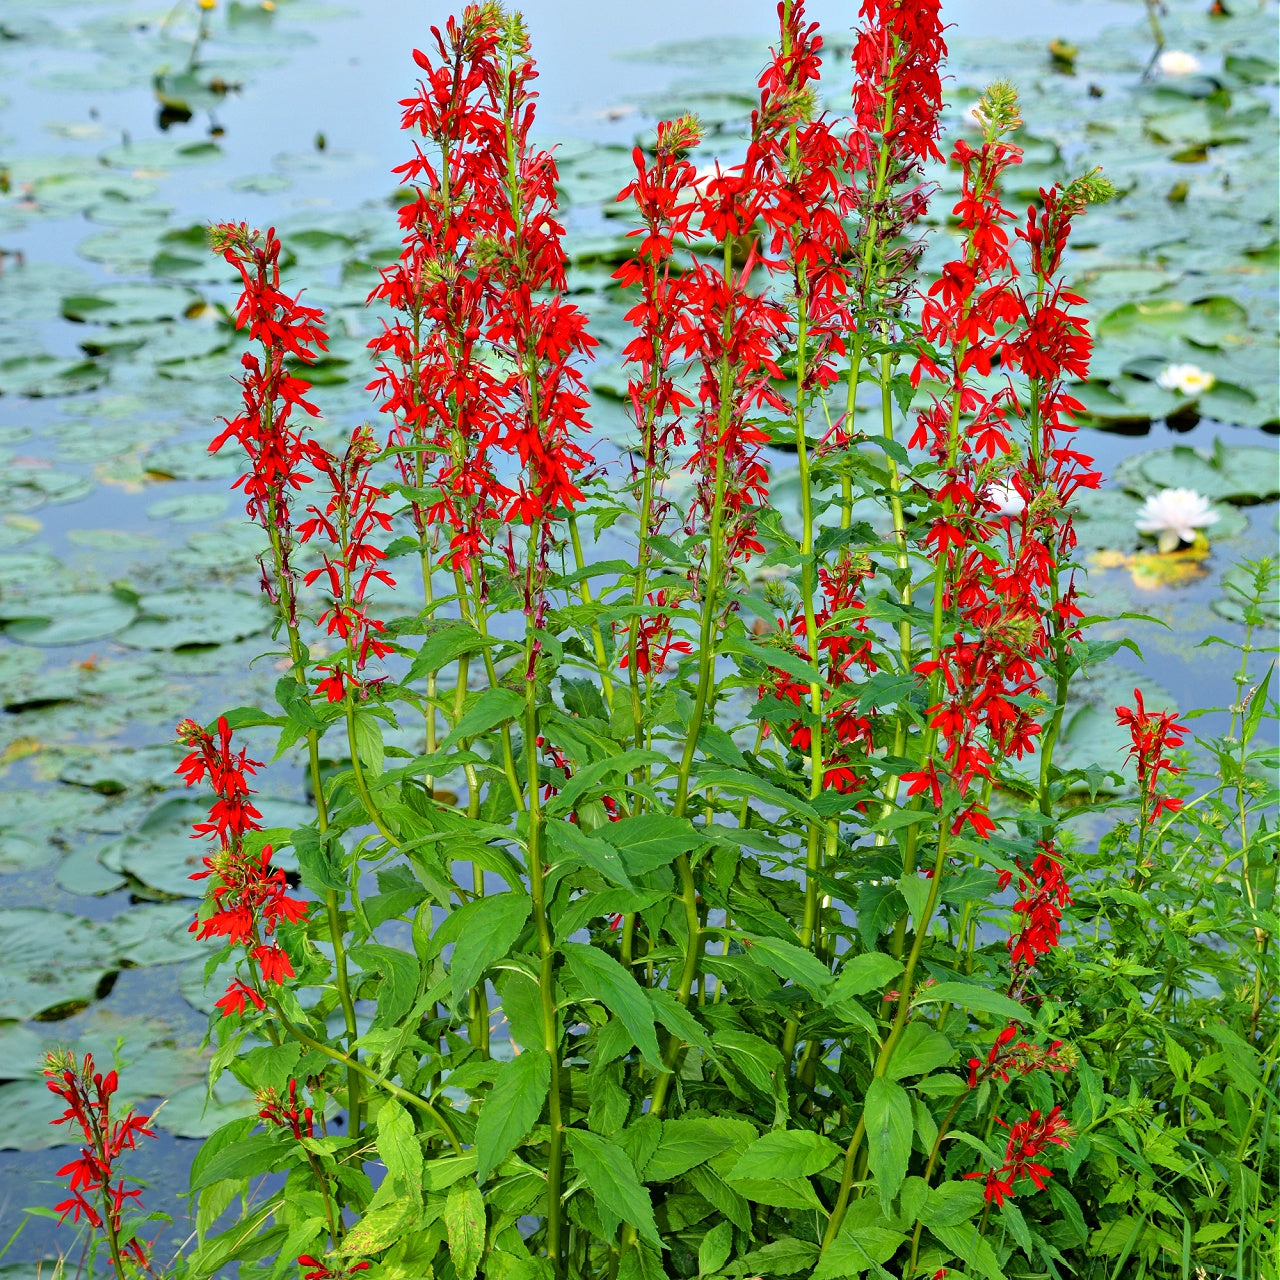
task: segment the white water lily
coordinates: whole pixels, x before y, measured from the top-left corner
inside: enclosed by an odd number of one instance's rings
[[[1211,510],[1209,500],[1193,490],[1180,488],[1162,490],[1146,499],[1135,521],[1135,526],[1140,533],[1158,537],[1158,551],[1165,553],[1175,550],[1181,542],[1194,543],[1197,529],[1205,527],[1217,521],[1219,516]]]
[[[1197,73],[1201,70],[1201,63],[1194,55],[1180,50],[1166,50],[1160,54],[1157,64],[1162,73],[1172,76],[1179,76]]]
[[[1159,386],[1167,390],[1175,390],[1186,397],[1194,397],[1210,389],[1216,382],[1215,375],[1196,366],[1189,364],[1170,364],[1159,373],[1156,380]]]

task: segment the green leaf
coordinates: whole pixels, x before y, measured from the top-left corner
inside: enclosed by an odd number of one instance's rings
[[[550,1057],[544,1049],[527,1049],[501,1067],[495,1083],[485,1098],[475,1130],[475,1142],[478,1156],[477,1177],[482,1184],[528,1134],[540,1115],[548,1093],[550,1078]]]
[[[750,1202],[771,1207],[821,1211],[823,1206],[807,1177],[791,1178],[730,1178],[732,1187]]]
[[[775,937],[743,934],[742,939],[747,948],[747,955],[754,962],[762,963],[785,980],[789,980],[804,988],[818,1000],[823,1000],[832,987],[831,975],[824,965],[810,952],[793,943]]]
[[[732,794],[753,797],[771,805],[788,810],[814,821],[820,820],[820,816],[809,802],[755,775],[744,771],[719,768],[706,768],[695,762],[698,789],[715,787]]]
[[[867,1090],[864,1115],[870,1168],[875,1178],[882,1204],[892,1200],[905,1178],[910,1155],[913,1127],[910,1098],[902,1086],[883,1077],[875,1077]]]
[[[655,751],[631,749],[592,763],[579,769],[547,803],[545,809],[548,816],[570,812],[583,794],[593,787],[600,785],[606,778],[623,776],[642,766],[656,764],[669,764],[667,757]]]
[[[619,820],[600,829],[599,835],[618,849],[629,872],[634,875],[640,875],[669,864],[681,854],[691,852],[706,841],[687,820],[664,814],[644,814]]]
[[[715,1046],[705,1030],[692,1013],[674,996],[664,988],[644,988],[645,992],[654,1008],[655,1017],[671,1034],[678,1037],[687,1044],[697,1047],[714,1060],[716,1056]]]
[[[857,996],[880,991],[903,971],[903,962],[881,952],[872,951],[861,954],[844,963],[824,1001],[829,1006]]]
[[[640,1183],[631,1160],[624,1150],[609,1140],[581,1129],[574,1128],[567,1131],[566,1137],[577,1170],[585,1179],[591,1194],[638,1231],[641,1236],[660,1249],[661,1243],[649,1194]]]
[[[381,724],[378,718],[361,709],[354,714],[354,748],[359,762],[367,771],[376,776],[382,773],[385,754]]]
[[[644,1057],[656,1070],[664,1071],[657,1042],[653,1008],[639,984],[627,969],[605,952],[584,944],[564,943],[561,948],[571,972],[587,993],[620,1019]]]
[[[553,866],[585,864],[615,885],[628,889],[633,887],[619,850],[613,843],[582,831],[576,824],[569,822],[548,822],[545,829],[549,846],[553,855],[551,862]]]
[[[283,1142],[277,1131],[250,1135],[222,1148],[201,1168],[192,1170],[191,1190],[197,1191],[225,1179],[239,1179],[252,1177],[281,1168],[295,1155],[291,1144]]]
[[[936,1225],[929,1228],[935,1237],[949,1249],[958,1258],[964,1259],[966,1268],[977,1272],[988,1280],[1007,1280],[989,1243],[979,1233],[975,1225]]]
[[[405,682],[411,684],[435,672],[464,655],[480,651],[488,643],[473,626],[460,620],[454,620],[429,634],[414,658]]]
[[[694,1117],[663,1121],[661,1138],[658,1146],[645,1167],[645,1182],[666,1182],[678,1177],[731,1147],[735,1137],[711,1118]]]
[[[450,971],[453,1005],[457,1007],[465,993],[472,988],[491,964],[507,955],[522,931],[531,909],[530,899],[522,894],[502,893],[475,900],[455,909],[436,932],[431,944],[436,951],[448,940],[455,943],[450,963]]]
[[[872,1267],[884,1263],[895,1254],[907,1236],[881,1226],[867,1225],[848,1225],[825,1248],[809,1280],[837,1280],[862,1274]]]
[[[736,1264],[755,1275],[791,1275],[801,1271],[810,1271],[819,1255],[819,1244],[784,1236],[742,1256]]]
[[[450,1190],[446,1199],[443,1216],[446,1227],[449,1251],[456,1272],[460,1280],[474,1280],[483,1250],[485,1237],[485,1205],[479,1189],[474,1180],[466,1179],[454,1185]]]
[[[525,699],[511,691],[500,687],[485,691],[469,706],[453,729],[439,745],[437,750],[442,751],[461,740],[474,738],[502,724],[516,719],[523,713]]]
[[[377,1151],[387,1169],[387,1177],[402,1180],[408,1192],[415,1193],[420,1184],[423,1164],[423,1153],[412,1118],[406,1109],[393,1098],[387,1098],[382,1103],[377,1114]]]
[[[971,1012],[985,1012],[1012,1022],[1036,1025],[1036,1019],[1029,1009],[1003,994],[974,984],[955,981],[948,981],[919,989],[912,998],[914,1004],[944,1001]]]
[[[954,1048],[947,1038],[923,1022],[915,1021],[907,1025],[897,1043],[886,1067],[886,1076],[893,1080],[900,1080],[908,1076],[927,1074],[935,1068],[947,1064],[954,1054]]]
[[[349,949],[348,954],[364,971],[382,974],[377,989],[375,1014],[371,1025],[372,1029],[395,1027],[403,1016],[413,1005],[418,996],[420,977],[420,967],[416,956],[400,949],[375,943],[370,943]]]
[[[813,1175],[829,1167],[841,1154],[841,1148],[830,1139],[809,1130],[776,1130],[760,1137],[744,1152],[727,1176],[733,1181],[749,1178],[771,1178],[788,1179]]]
[[[731,1222],[721,1221],[711,1228],[699,1243],[698,1252],[698,1275],[703,1277],[719,1271],[731,1256],[733,1245],[733,1226]]]
[[[931,1229],[938,1227],[956,1226],[970,1220],[980,1212],[984,1203],[983,1187],[980,1182],[969,1180],[946,1182],[929,1191],[928,1198],[919,1215],[924,1224]]]

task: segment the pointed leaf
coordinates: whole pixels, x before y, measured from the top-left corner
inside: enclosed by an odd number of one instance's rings
[[[653,1008],[639,984],[628,970],[604,951],[583,944],[565,943],[561,948],[571,972],[587,993],[620,1019],[644,1057],[656,1070],[664,1071],[657,1042]]]
[[[496,1081],[484,1101],[476,1127],[475,1140],[478,1155],[477,1178],[482,1183],[528,1134],[540,1115],[547,1096],[550,1078],[550,1057],[544,1049],[527,1049],[502,1067]]]
[[[611,1141],[581,1129],[569,1129],[566,1136],[577,1170],[584,1177],[592,1195],[639,1232],[641,1236],[660,1249],[661,1243],[649,1193],[640,1183],[631,1160],[624,1150]]]

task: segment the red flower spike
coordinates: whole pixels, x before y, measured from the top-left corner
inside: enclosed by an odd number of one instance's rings
[[[68,1103],[63,1115],[52,1120],[52,1124],[76,1123],[85,1142],[78,1158],[60,1167],[58,1177],[69,1177],[70,1197],[54,1206],[63,1221],[70,1215],[74,1223],[84,1218],[94,1230],[109,1226],[114,1237],[122,1232],[122,1211],[126,1201],[140,1198],[140,1189],[128,1189],[124,1179],[116,1176],[114,1163],[124,1150],[135,1148],[138,1136],[156,1136],[148,1126],[149,1117],[130,1110],[122,1119],[113,1120],[110,1101],[119,1088],[115,1070],[103,1074],[95,1071],[93,1057],[87,1053],[79,1063],[71,1052],[59,1051],[47,1056],[44,1069],[48,1089]],[[132,1256],[149,1271],[148,1253],[136,1239],[127,1247]],[[99,1205],[91,1203],[89,1196],[99,1197]]]
[[[1115,711],[1117,723],[1129,730],[1132,740],[1126,757],[1136,763],[1142,810],[1146,823],[1154,823],[1162,812],[1175,812],[1182,808],[1183,800],[1158,795],[1159,779],[1161,772],[1175,778],[1181,771],[1165,753],[1181,747],[1189,729],[1176,721],[1176,712],[1151,713],[1146,710],[1140,689],[1134,689],[1135,708],[1117,707]]]

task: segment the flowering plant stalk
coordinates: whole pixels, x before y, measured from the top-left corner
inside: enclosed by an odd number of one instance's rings
[[[849,115],[819,110],[824,45],[801,0],[784,0],[741,159],[694,163],[707,141],[692,117],[663,122],[625,190],[640,219],[614,275],[635,334],[622,350],[636,445],[624,459],[591,441],[585,371],[597,343],[568,289],[555,156],[533,144],[536,74],[524,22],[493,3],[470,5],[413,55],[422,77],[404,107],[403,250],[372,292],[391,316],[371,345],[379,425],[359,425],[335,453],[315,433],[306,368],[325,347],[323,316],[281,287],[279,239],[226,223],[211,234],[244,286],[235,316],[258,350],[243,358],[244,409],[212,444],[244,447],[248,512],[264,529],[263,583],[287,658],[274,709],[238,708],[207,728],[184,720],[184,780],[212,792],[198,936],[219,942],[227,984],[211,1026],[215,1063],[255,1090],[260,1110],[217,1130],[193,1169],[198,1239],[182,1274],[212,1277],[233,1257],[280,1275],[638,1280],[752,1274],[1002,1277],[1016,1256],[1055,1268],[1059,1221],[1079,1214],[1061,1162],[1081,1159],[1065,1094],[1080,1056],[1067,1006],[1041,989],[1072,905],[1075,847],[1061,816],[1098,775],[1055,758],[1071,684],[1121,643],[1088,641],[1073,559],[1072,499],[1102,478],[1076,442],[1068,382],[1086,376],[1091,339],[1061,266],[1074,221],[1110,190],[1097,173],[1042,191],[1023,217],[1007,205],[1001,180],[1020,159],[1015,91],[997,82],[978,106],[982,137],[950,152],[961,178],[952,257],[928,289],[919,278],[926,159],[940,159],[942,29],[936,1],[864,0]],[[240,730],[278,734],[276,757],[298,749],[316,818],[294,830],[260,831]],[[1178,801],[1155,796],[1177,725],[1130,714],[1142,829]],[[799,513],[771,497],[780,449],[796,454]],[[403,559],[422,583],[421,603],[395,606]],[[250,1199],[251,1177],[277,1175],[266,1200]],[[214,1227],[237,1199],[242,1221]]]

